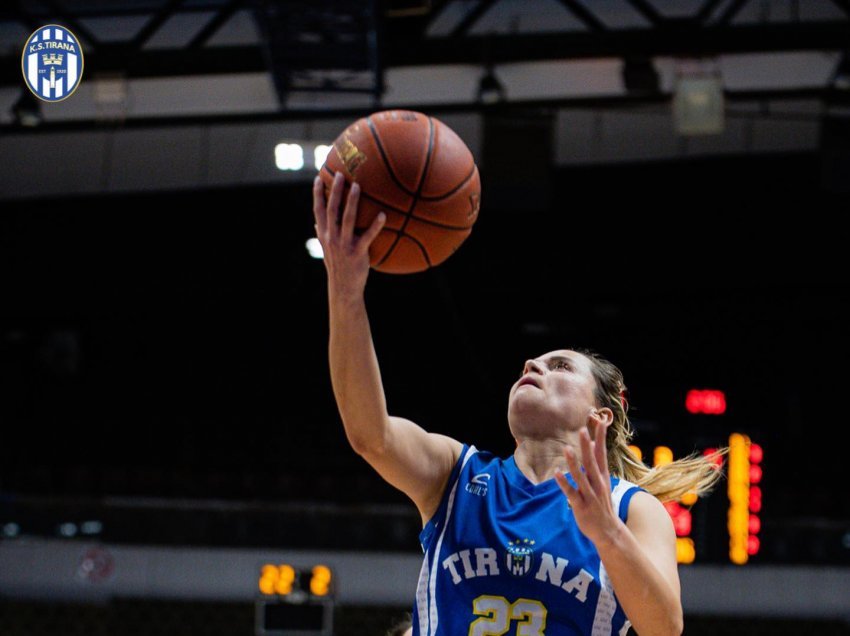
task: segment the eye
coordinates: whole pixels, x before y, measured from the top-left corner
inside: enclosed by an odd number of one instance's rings
[[[558,370],[570,370],[570,366],[568,362],[564,360],[559,360],[554,363],[554,364],[552,368]]]

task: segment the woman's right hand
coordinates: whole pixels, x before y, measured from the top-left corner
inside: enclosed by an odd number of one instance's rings
[[[378,214],[370,226],[359,237],[354,233],[360,192],[360,185],[353,182],[340,219],[339,209],[342,203],[345,181],[341,172],[336,172],[329,196],[325,201],[323,180],[317,175],[313,185],[313,207],[317,237],[323,249],[324,261],[328,276],[329,290],[338,296],[349,297],[362,295],[370,268],[369,247],[384,225],[386,218],[384,213]]]

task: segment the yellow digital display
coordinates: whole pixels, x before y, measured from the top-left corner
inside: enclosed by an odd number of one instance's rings
[[[289,564],[267,564],[261,564],[258,580],[258,588],[260,593],[265,596],[298,596],[327,597],[333,595],[333,571],[325,565],[316,565],[309,568],[297,568]]]
[[[698,499],[697,494],[692,492],[684,494],[679,501],[668,501],[664,505],[673,522],[676,535],[676,551],[678,563],[687,564],[693,563],[696,557],[696,552],[694,543],[690,536],[692,528],[692,515],[689,508],[695,504]],[[652,453],[653,467],[669,464],[675,459],[672,449],[666,446],[659,446],[654,448]],[[638,460],[642,460],[643,454],[639,447],[633,445],[628,448]]]
[[[311,576],[309,584],[311,593],[316,596],[327,596],[330,592],[330,588],[332,580],[332,575],[330,569],[323,565],[317,565],[312,568]]]
[[[728,486],[728,496],[730,504],[728,509],[727,526],[729,534],[729,557],[732,562],[739,565],[747,564],[749,557],[758,553],[760,548],[759,533],[761,525],[758,513],[761,509],[761,488],[755,484],[761,483],[763,475],[761,464],[763,457],[763,452],[760,446],[751,442],[748,436],[735,432],[729,439]]]
[[[696,553],[693,539],[689,537],[676,537],[676,554],[678,563],[686,564],[690,564],[694,562],[696,555]]]
[[[748,437],[738,433],[730,435],[729,442],[728,483],[728,496],[730,504],[728,509],[727,526],[730,538],[729,547],[729,558],[734,564],[744,565],[748,561],[747,547],[749,511],[749,447],[750,441]]]

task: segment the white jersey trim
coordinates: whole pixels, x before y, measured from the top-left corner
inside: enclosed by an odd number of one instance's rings
[[[416,595],[417,612],[419,621],[419,634],[428,634],[428,593],[429,571],[429,561],[426,555],[422,563],[417,586]]]
[[[604,564],[600,562],[599,574],[600,578],[600,591],[591,631],[591,636],[611,636],[613,629],[613,618],[617,608],[617,603],[611,583]],[[621,479],[612,490],[611,497],[613,507],[619,518],[619,508],[623,497],[627,492],[636,487],[634,483]]]
[[[452,487],[448,501],[445,519],[443,521],[443,526],[435,547],[433,561],[430,566],[430,579],[428,587],[429,602],[428,621],[431,627],[427,632],[422,630],[423,620],[423,607],[419,605],[420,617],[420,633],[432,636],[436,634],[439,618],[435,595],[440,552],[445,533],[449,525],[458,484],[464,467],[471,457],[478,451],[474,446],[470,446],[465,454],[455,482]],[[428,576],[428,567],[427,563],[423,567],[423,572]]]

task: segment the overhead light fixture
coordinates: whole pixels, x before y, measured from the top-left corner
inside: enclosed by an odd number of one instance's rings
[[[660,80],[658,71],[655,67],[652,59],[647,57],[630,57],[623,60],[622,73],[623,83],[628,93],[635,94],[655,94],[660,92]]]
[[[321,170],[332,147],[331,145],[319,144],[314,149],[314,165],[317,170]]]
[[[117,74],[100,74],[93,79],[93,99],[97,109],[97,118],[102,121],[124,121],[127,116],[129,101],[128,97],[129,93],[128,83],[125,76]]]
[[[479,103],[489,105],[505,101],[506,97],[506,91],[504,86],[495,74],[493,68],[488,68],[485,74],[480,78],[477,96]]]
[[[301,144],[295,143],[280,143],[275,146],[275,164],[278,169],[284,171],[294,171],[301,170],[304,166],[304,150]]]
[[[725,125],[725,102],[721,74],[716,70],[704,69],[686,70],[678,73],[675,81],[673,101],[673,114],[675,131],[680,135],[689,136],[719,134],[723,132]]]
[[[23,88],[20,96],[13,106],[11,111],[14,118],[15,123],[21,126],[31,128],[39,126],[43,121],[43,116],[39,100],[26,88]]]
[[[8,522],[3,525],[2,530],[2,536],[5,538],[13,538],[17,537],[20,533],[20,526],[15,522]]]

